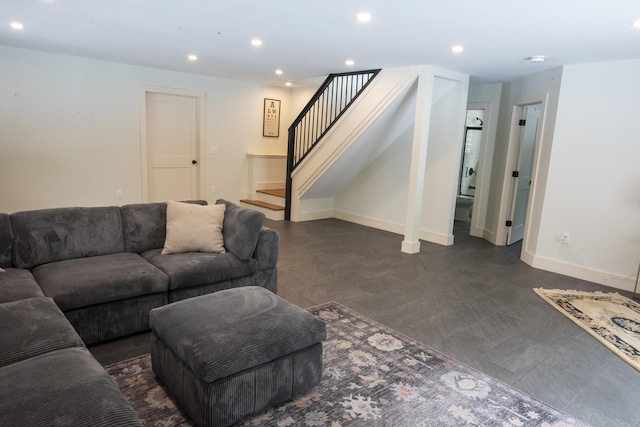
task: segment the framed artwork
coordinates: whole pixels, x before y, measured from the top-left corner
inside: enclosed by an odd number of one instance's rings
[[[265,98],[264,101],[263,132],[263,137],[279,137],[280,111],[281,100]]]

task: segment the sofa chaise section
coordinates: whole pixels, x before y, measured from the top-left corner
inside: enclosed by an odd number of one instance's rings
[[[70,348],[47,353],[21,361],[0,369],[0,384],[6,385],[0,388],[0,412],[3,424],[9,426],[102,426],[106,427],[119,426],[140,426],[139,420],[134,410],[121,393],[117,384],[85,348]]]
[[[85,347],[83,342],[60,310],[50,298],[42,297],[37,297],[6,303],[0,305],[0,323],[2,327],[0,331],[0,368],[24,360],[49,352],[62,349],[76,347]]]
[[[81,425],[104,426],[138,426],[139,422],[133,409],[120,392],[115,382],[89,352],[76,332],[52,299],[43,296],[0,304],[0,365],[0,425],[15,426],[72,426]]]

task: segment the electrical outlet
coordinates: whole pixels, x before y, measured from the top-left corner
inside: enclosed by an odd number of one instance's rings
[[[213,154],[217,154],[218,152],[218,148],[216,146],[212,146],[210,149],[210,153]]]
[[[212,185],[210,188],[211,193],[215,193],[216,189],[215,185]]]
[[[566,245],[570,243],[570,234],[566,232],[564,232],[561,238],[561,243],[562,245]]]
[[[121,189],[117,189],[116,192],[116,196],[117,198],[121,198],[122,196],[122,191]]]

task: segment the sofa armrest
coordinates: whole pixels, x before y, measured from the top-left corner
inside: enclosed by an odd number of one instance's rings
[[[274,230],[263,226],[260,231],[256,248],[252,257],[258,261],[258,269],[261,270],[268,269],[276,267],[279,255],[279,234]]]

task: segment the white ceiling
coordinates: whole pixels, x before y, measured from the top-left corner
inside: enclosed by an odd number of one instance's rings
[[[290,81],[296,84],[331,73],[366,69],[429,64],[469,74],[475,82],[504,82],[535,72],[564,65],[640,58],[640,30],[631,25],[640,18],[640,0],[538,0],[531,2],[508,0],[315,0],[0,0],[0,44],[172,70],[278,85]],[[357,22],[356,14],[368,11],[373,19],[367,24]],[[547,60],[541,64],[529,63],[527,57],[545,55]],[[11,21],[21,22],[27,27],[19,32],[9,27]],[[463,44],[465,51],[455,55],[450,49],[455,44]],[[251,47],[250,40],[257,37],[265,43],[259,48]],[[187,61],[187,55],[193,53],[200,57],[197,62]],[[346,58],[356,61],[353,67],[345,66]],[[280,77],[273,73],[278,67],[285,72]]]

